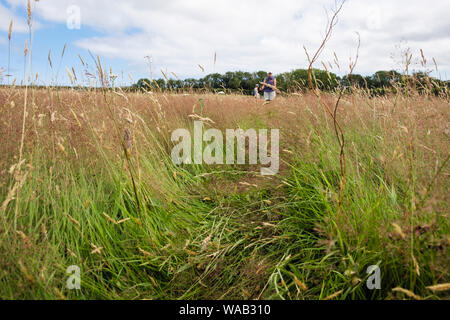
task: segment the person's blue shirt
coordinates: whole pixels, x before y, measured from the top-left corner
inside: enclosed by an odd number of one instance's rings
[[[270,85],[274,86],[274,80],[275,80],[273,76],[272,77],[268,77],[265,79],[265,83],[269,84]],[[267,86],[265,86],[264,91],[265,92],[272,92],[275,90]]]

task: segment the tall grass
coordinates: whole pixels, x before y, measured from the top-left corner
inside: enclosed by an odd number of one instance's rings
[[[0,223],[0,297],[7,299],[126,299],[361,299],[446,298],[446,291],[428,290],[429,286],[448,283],[448,137],[445,129],[449,119],[448,101],[429,95],[402,95],[369,98],[363,91],[354,92],[354,104],[342,96],[340,120],[346,139],[346,182],[338,215],[340,185],[340,146],[336,143],[333,123],[321,110],[321,102],[332,103],[338,96],[323,93],[320,101],[310,94],[281,97],[268,106],[243,96],[152,94],[83,90],[33,89],[34,103],[25,119],[23,162],[19,175],[17,157],[22,138],[24,89],[11,87],[0,90],[2,151],[0,155],[2,208]],[[280,128],[282,164],[279,176],[259,177],[258,168],[251,166],[175,166],[170,158],[172,130],[179,128],[192,128],[193,112],[212,120],[216,128]],[[65,269],[71,265],[79,265],[82,271],[81,290],[67,290]],[[365,284],[369,265],[380,265],[383,289],[370,291]],[[17,228],[11,228],[16,218]]]
[[[99,58],[92,56],[97,70],[84,70],[86,77],[97,82],[101,88],[86,88],[79,84],[74,68],[65,70],[75,91],[52,86],[40,90],[32,85],[33,16],[29,0],[27,6],[29,38],[24,51],[24,73],[25,89],[9,86],[0,89],[0,134],[2,141],[0,156],[0,299],[328,299],[448,299],[449,281],[448,138],[449,102],[447,93],[436,97],[430,87],[415,91],[409,84],[386,96],[376,96],[362,89],[351,88],[349,92],[322,93],[315,89],[312,67],[330,36],[341,7],[337,7],[322,44],[310,60],[309,81],[311,92],[281,96],[270,105],[242,95],[218,96],[205,91],[183,95],[157,90],[152,94],[128,93],[114,86],[112,71],[106,73]],[[281,167],[278,175],[271,177],[260,176],[258,167],[249,165],[175,165],[171,159],[171,131],[180,128],[192,129],[194,119],[204,119],[205,125],[223,130],[230,128],[280,128]],[[81,290],[69,290],[66,285],[68,267],[73,265],[81,268]],[[381,267],[381,290],[369,290],[366,284],[368,266]],[[54,80],[58,81],[59,70],[66,50],[64,46]],[[53,73],[50,51],[47,60]],[[83,68],[89,68],[80,56]],[[352,72],[358,56],[350,66]],[[148,57],[153,82],[151,61]]]

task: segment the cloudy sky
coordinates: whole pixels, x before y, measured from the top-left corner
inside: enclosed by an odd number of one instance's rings
[[[160,70],[176,73],[180,78],[201,76],[208,73],[241,70],[247,71],[268,70],[278,73],[307,67],[307,60],[303,45],[311,51],[315,50],[324,34],[327,18],[335,4],[334,0],[318,0],[314,1],[294,0],[269,1],[263,0],[129,0],[42,0],[31,3],[35,13],[33,51],[33,71],[38,72],[43,81],[54,80],[59,67],[58,82],[67,81],[65,67],[82,70],[78,54],[87,62],[93,64],[88,51],[100,56],[104,64],[127,83],[129,73],[135,80],[141,77],[149,77],[149,67],[144,56],[151,56],[154,78],[162,77]],[[422,48],[428,61],[428,69],[434,69],[433,57],[439,66],[434,76],[450,80],[450,0],[436,0],[431,3],[421,0],[347,0],[331,39],[320,59],[328,65],[332,61],[333,72],[342,75],[348,71],[349,59],[356,54],[359,33],[361,43],[356,73],[368,74],[385,69],[401,69],[402,53],[409,48],[415,57],[419,57]],[[11,75],[20,80],[23,76],[23,47],[27,37],[26,14],[26,0],[0,0],[0,67],[7,68],[9,21],[14,20],[12,50]],[[413,59],[413,69],[420,70],[424,69],[417,60]],[[51,70],[47,59],[50,50],[55,70]],[[66,42],[68,46],[65,55],[61,60],[61,52]],[[334,52],[339,59],[340,69],[334,64]],[[77,28],[78,12],[81,24]],[[218,57],[214,65],[214,54]]]

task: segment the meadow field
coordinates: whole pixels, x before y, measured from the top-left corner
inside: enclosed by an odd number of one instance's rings
[[[334,105],[339,98],[337,93],[322,93],[320,99],[310,92],[280,96],[271,104],[243,95],[190,94],[125,92],[120,89],[101,89],[21,88],[12,86],[0,88],[0,299],[447,299],[449,284],[449,123],[450,118],[449,97],[406,90],[380,96],[371,96],[365,90],[354,89],[340,97],[336,118],[346,140],[339,142],[334,121],[324,106]],[[220,129],[280,129],[280,170],[275,176],[262,176],[256,165],[175,165],[171,158],[171,133],[178,128],[192,129],[194,120],[202,120],[205,127]],[[69,290],[66,285],[69,266],[78,266],[81,271],[81,290]],[[367,286],[368,266],[379,266],[382,288],[372,290]]]

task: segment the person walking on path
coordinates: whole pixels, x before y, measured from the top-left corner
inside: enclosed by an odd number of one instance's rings
[[[272,101],[275,99],[276,95],[276,91],[277,81],[275,77],[274,78],[272,72],[269,72],[268,75],[269,76],[264,79],[264,85],[263,83],[262,89],[264,92],[264,97],[265,101]]]
[[[258,84],[256,84],[254,89],[253,90],[253,96],[256,98],[254,99],[259,99],[260,97],[259,91],[259,87]]]

